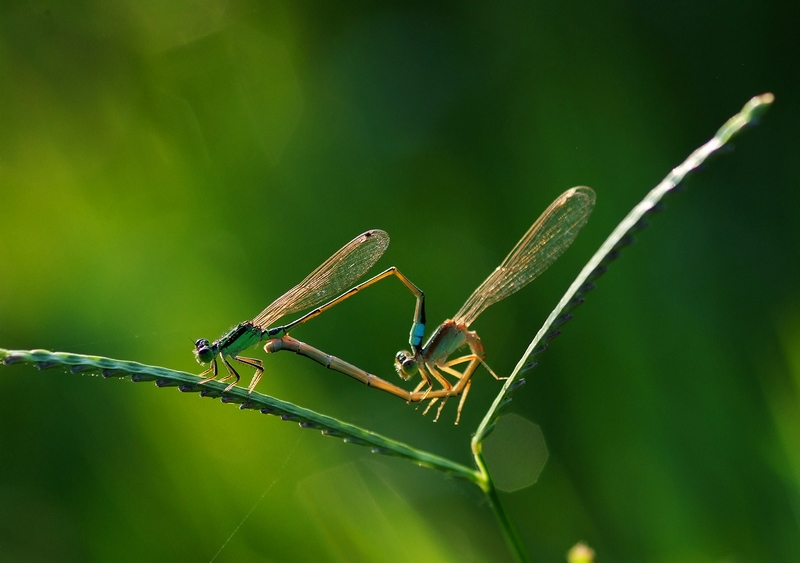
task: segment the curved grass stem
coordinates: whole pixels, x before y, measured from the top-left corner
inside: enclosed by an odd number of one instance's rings
[[[480,473],[480,478],[479,486],[486,496],[499,525],[510,551],[519,563],[530,563],[532,560],[526,547],[516,527],[501,502],[496,488],[483,458],[481,444],[473,445],[473,455]]]
[[[135,382],[155,382],[158,387],[176,387],[183,392],[197,392],[204,397],[220,398],[223,403],[238,404],[241,410],[257,410],[264,414],[279,416],[282,420],[296,422],[303,428],[319,429],[324,435],[342,438],[345,442],[369,447],[373,453],[405,458],[421,466],[439,470],[451,476],[462,478],[478,484],[479,473],[474,469],[351,424],[339,420],[257,392],[249,394],[246,389],[235,387],[225,392],[225,384],[213,381],[200,385],[201,378],[195,375],[162,367],[103,357],[41,350],[10,350],[0,349],[0,364],[29,364],[41,369],[63,368],[70,373],[95,373],[107,377],[128,377]]]

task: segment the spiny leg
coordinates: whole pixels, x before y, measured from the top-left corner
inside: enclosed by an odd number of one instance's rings
[[[213,376],[206,378],[199,382],[199,384],[204,384],[208,382],[216,379],[218,375],[218,371],[216,358],[212,358],[210,367],[199,375],[198,377],[202,377],[210,372],[213,372]]]
[[[467,394],[471,386],[471,378],[475,371],[482,361],[481,357],[472,353],[471,355],[463,356],[450,361],[439,367],[442,369],[460,379],[453,390],[453,395],[461,395],[457,412],[455,424],[458,424],[463,406],[465,402]],[[465,369],[463,373],[460,373],[450,367],[467,361],[471,362]],[[440,405],[438,409],[436,417],[434,421],[437,421],[449,396],[448,394]]]
[[[458,381],[454,387],[452,395],[461,395],[461,390],[481,363],[481,358],[474,355],[468,355],[456,359],[441,366],[439,366],[442,370],[458,379]],[[459,372],[450,366],[466,362],[468,361],[471,363],[461,372]]]
[[[420,404],[425,400],[427,396],[432,390],[432,385],[427,379],[423,377],[422,381],[415,387],[410,396],[413,396],[413,394],[418,393],[427,383],[428,387],[423,395],[421,399],[419,399],[417,407],[415,407],[415,410],[418,409]]]
[[[463,356],[450,361],[439,367],[449,373],[459,378],[459,379],[468,372],[472,373],[476,369],[478,364],[483,365],[492,376],[497,380],[505,380],[509,378],[497,376],[495,372],[488,365],[481,356],[474,354]],[[468,361],[475,362],[475,366],[468,366],[462,374],[454,370],[446,369],[448,367],[466,362]]]
[[[458,425],[460,418],[463,406],[471,386],[471,380],[469,380],[466,385],[460,399],[457,411],[457,415],[455,425]]]
[[[462,383],[467,390],[471,384],[471,380],[469,378],[474,371],[474,367],[469,373],[466,369],[464,375],[446,366],[439,366],[447,372],[459,377],[459,382],[456,387],[453,388],[452,393],[448,393],[443,399],[438,409],[434,422],[437,422],[449,397],[453,395],[462,395],[462,399],[459,403],[459,408],[455,424],[458,424],[460,416],[460,410],[464,400],[463,395],[467,393],[465,389],[462,393]],[[433,399],[427,408],[431,406],[436,399]]]
[[[433,421],[433,422],[437,422],[448,399],[450,395],[446,395],[442,400],[437,410],[437,413]],[[434,404],[439,401],[440,398],[436,397],[436,398],[431,399],[428,405],[422,415],[428,414],[427,413]]]
[[[497,375],[482,358],[480,358],[480,362],[484,367],[495,379],[499,381],[508,379],[508,377],[501,377]]]
[[[459,387],[466,383],[474,370],[479,358],[475,355],[468,355],[450,361],[436,367],[457,378],[459,381],[454,388],[447,379],[441,375],[433,364],[428,365],[428,369],[437,377],[437,380],[447,382],[443,387],[447,392],[439,406],[434,422],[438,421],[438,419],[448,399],[452,395],[459,395],[461,392]],[[473,362],[465,371],[463,375],[450,367],[450,366],[469,361]],[[436,397],[431,400],[423,413],[424,416],[430,409],[440,398]],[[464,380],[465,376],[468,379]]]
[[[451,375],[455,377],[460,381],[463,377],[463,373],[459,372],[456,370],[450,367],[449,365],[445,364],[446,365],[439,366],[442,370]]]
[[[428,372],[441,384],[443,389],[448,390],[452,389],[453,385],[438,371],[433,363],[429,363],[426,367]]]
[[[430,400],[429,404],[423,412],[423,416],[427,414],[427,413],[433,405],[434,404],[439,401],[438,397]],[[438,414],[437,417],[438,419]]]
[[[236,378],[224,389],[224,393],[230,391],[239,382],[240,378],[238,373],[222,354],[219,355],[222,359],[229,374],[223,378],[218,381],[223,382],[232,377]]]
[[[463,374],[451,368],[447,365],[443,365],[439,368],[455,377],[459,380],[455,388],[451,389],[452,393],[448,393],[443,399],[438,408],[434,422],[438,421],[444,407],[448,399],[452,395],[458,395],[462,392],[457,388],[461,386],[461,381],[463,377]],[[433,398],[423,414],[427,413],[430,408],[437,399]]]
[[[412,393],[417,393],[427,384],[427,388],[419,402],[421,404],[425,400],[428,395],[433,389],[433,381],[431,377],[431,373],[441,384],[443,380],[443,389],[448,389],[451,387],[450,383],[434,370],[431,371],[429,367],[427,369],[424,364],[420,363],[418,365],[418,370],[423,379],[414,390]]]
[[[234,371],[233,373],[230,371],[234,369],[231,364],[230,365],[227,361],[223,361],[226,367],[227,375],[219,379],[216,380],[221,383],[226,381],[230,379],[231,377],[235,377],[238,373]]]
[[[421,404],[425,401],[429,393],[433,391],[433,381],[430,375],[422,363],[418,363],[418,370],[423,379],[408,396],[411,397],[420,391],[423,387],[427,385],[427,388],[423,394],[422,397],[417,400],[418,404],[415,410],[417,410]],[[434,370],[431,372],[440,383],[444,380],[443,389],[448,389],[452,387],[450,383]],[[446,388],[444,384],[448,384]],[[412,402],[410,398],[408,402]]]
[[[449,392],[453,389],[453,385],[438,371],[433,363],[427,363],[426,366],[428,372],[442,385],[442,389],[448,392],[442,404],[442,406],[449,396]],[[423,416],[428,412],[433,404],[438,401],[438,398],[433,398],[423,412]],[[432,384],[420,400],[421,404],[432,390]]]
[[[443,367],[445,366],[450,367],[456,365],[474,360],[479,360],[481,359],[478,355],[474,354],[467,354],[469,355],[462,356],[449,361],[443,364],[439,367]]]
[[[461,361],[465,361],[467,358],[472,359],[472,358],[477,359],[496,380],[502,380],[509,379],[506,377],[501,377],[497,375],[485,361],[485,355],[482,344],[475,333],[469,333],[469,338],[468,343],[472,352],[472,354],[447,363],[446,365],[453,365]]]
[[[437,410],[437,414],[433,422],[437,422],[447,401],[451,395],[458,395],[462,392],[457,388],[461,386],[461,381],[464,375],[456,370],[449,367],[449,363],[444,365],[439,366],[439,368],[457,378],[459,381],[455,387],[448,390],[452,392],[444,396]],[[433,404],[439,400],[438,398],[432,398],[422,415],[427,414],[428,410],[433,406]],[[456,363],[461,363],[462,358],[455,360]]]
[[[248,394],[252,393],[257,384],[260,380],[264,372],[263,365],[263,361],[259,359],[242,357],[243,356],[235,356],[235,359],[241,363],[257,369],[248,387]]]
[[[429,389],[427,390],[426,391],[426,396],[429,391],[430,391],[430,387],[431,387],[428,383],[424,378],[414,389],[411,394],[419,392],[427,383],[429,385]],[[424,398],[420,400],[424,400]]]
[[[437,411],[436,417],[434,418],[434,422],[437,422],[445,405],[447,401],[448,397],[446,397],[441,403]]]
[[[433,391],[433,386],[428,379],[423,379],[417,386],[409,395],[409,403],[411,402],[413,395],[418,393],[427,383],[428,387],[423,394],[422,397],[416,400],[417,404],[414,410],[418,410],[420,405],[426,400],[429,394]],[[430,404],[423,413],[424,416],[427,412],[430,407]]]

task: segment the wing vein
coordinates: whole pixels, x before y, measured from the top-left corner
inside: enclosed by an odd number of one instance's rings
[[[389,243],[389,235],[384,231],[376,229],[366,232],[353,239],[330,257],[298,284],[277,299],[252,321],[253,325],[265,330],[280,318],[288,314],[309,309],[327,301],[353,286],[377,261],[385,251]]]
[[[454,317],[457,322],[462,322],[469,326],[486,308],[520,290],[543,272],[570,246],[586,223],[595,203],[595,193],[588,187],[577,187],[566,191],[553,202],[535,222],[504,260],[474,292]]]

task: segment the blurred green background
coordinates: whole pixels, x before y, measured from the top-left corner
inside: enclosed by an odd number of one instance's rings
[[[426,292],[431,326],[451,316],[554,198],[572,185],[591,185],[599,197],[593,217],[573,247],[536,283],[487,311],[476,323],[493,369],[507,374],[578,270],[629,209],[752,96],[772,90],[777,102],[761,123],[689,182],[598,284],[513,402],[511,412],[540,425],[550,456],[536,485],[501,497],[538,561],[562,561],[570,546],[583,539],[607,562],[797,561],[800,553],[800,329],[798,143],[800,113],[796,3],[458,3],[333,3],[226,1],[2,2],[0,19],[0,348],[41,348],[109,356],[199,373],[191,343],[250,318],[359,232],[382,227],[394,240],[378,267],[397,266]],[[492,515],[479,492],[466,483],[264,416],[155,386],[20,367],[0,368],[0,561],[211,561],[349,561],[506,561],[511,559]],[[289,353],[269,357],[259,390],[469,464],[469,437],[501,386],[479,371],[459,427],[451,405],[436,424],[421,411]],[[294,332],[295,336],[391,380],[393,353],[405,347],[414,299],[395,281],[386,281]],[[495,468],[530,458],[507,446],[490,452]]]

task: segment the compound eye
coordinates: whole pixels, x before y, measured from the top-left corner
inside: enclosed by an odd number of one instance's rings
[[[200,363],[204,364],[210,362],[213,358],[214,354],[212,349],[211,349],[209,341],[205,339],[200,339],[195,342],[196,348],[194,352],[197,359]]]
[[[417,363],[413,356],[409,352],[401,351],[396,354],[395,361],[395,367],[399,376],[405,380],[407,380],[417,372]]]

